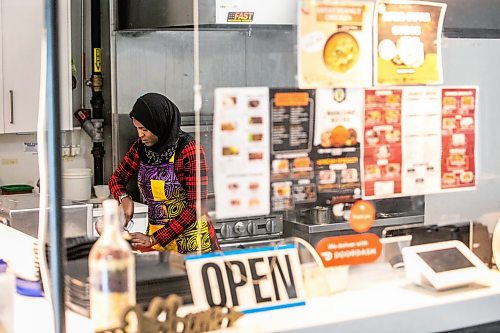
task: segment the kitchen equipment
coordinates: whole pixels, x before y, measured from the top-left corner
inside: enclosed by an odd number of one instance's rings
[[[270,241],[283,239],[283,215],[270,215],[268,216],[260,216],[244,218],[219,220],[213,219],[216,232],[221,248],[225,250],[232,248],[246,248],[252,246],[256,246],[260,244],[268,244]]]
[[[322,239],[326,237],[346,235],[356,233],[352,229],[349,222],[349,210],[352,204],[348,203],[343,206],[343,213],[341,217],[340,212],[336,212],[340,216],[331,216],[330,223],[322,224],[313,223],[314,219],[313,213],[306,212],[301,214],[291,211],[286,213],[283,223],[284,229],[284,237],[298,237],[305,240],[314,246]],[[394,226],[409,225],[415,226],[424,224],[424,214],[425,202],[423,196],[414,196],[412,197],[406,197],[387,199],[374,200],[373,203],[376,208],[376,218],[373,225],[368,232],[382,236],[384,230],[388,227]],[[319,210],[315,215],[322,221]]]
[[[8,195],[21,194],[32,193],[33,187],[34,186],[22,184],[14,184],[12,185],[6,185],[0,186],[2,196],[3,195]]]
[[[328,224],[331,218],[331,210],[329,207],[325,207],[317,206],[312,209],[312,220],[314,224]]]
[[[0,195],[0,222],[31,236],[37,238],[38,233],[39,211],[39,196],[36,194],[18,194],[16,195]],[[62,210],[64,218],[64,237],[73,237],[87,235],[92,228],[92,206],[84,203],[74,202],[64,200]]]
[[[274,0],[271,7],[267,0],[253,0],[250,7],[247,0],[209,0],[199,2],[199,25],[210,25],[219,24],[226,25],[235,24],[252,25],[256,24],[277,25],[287,25],[296,24],[297,18],[297,4],[288,0]],[[150,0],[146,1],[136,0],[122,0],[117,2],[118,12],[118,29],[144,29],[185,26],[193,26],[193,2],[183,0]]]
[[[307,222],[307,223],[316,225],[327,224],[331,222],[332,216],[332,211],[330,207],[328,207],[316,206],[306,211],[305,217]]]
[[[91,178],[92,174],[91,169],[85,168],[71,168],[63,171],[62,179],[63,187],[63,195],[64,199],[73,200],[81,200],[79,201],[89,200],[91,196]]]

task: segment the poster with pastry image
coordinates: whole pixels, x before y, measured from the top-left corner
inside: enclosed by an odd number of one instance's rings
[[[269,89],[264,87],[250,88],[216,88],[215,94],[213,144],[213,160],[216,213],[217,218],[230,218],[246,216],[267,215],[270,210],[269,160],[270,150],[270,122]]]
[[[402,99],[402,89],[396,88],[392,89],[366,89],[364,103],[365,108],[364,119],[364,131],[363,170],[363,196],[368,199],[388,197],[401,195],[402,191],[402,144],[401,139],[403,135],[401,123]]]
[[[442,189],[454,189],[475,188],[477,181],[476,170],[475,133],[476,113],[478,97],[478,91],[477,87],[443,87],[441,96],[442,102],[442,149],[441,164],[442,180],[441,185]]]
[[[362,129],[362,118],[364,102],[364,89],[340,88],[328,89],[324,88],[316,90],[316,107],[313,158],[315,162],[315,177],[318,193],[318,205],[329,205],[339,203],[353,202],[361,197],[360,148],[360,144]]]
[[[315,204],[317,197],[317,190],[314,181],[314,163],[310,156],[313,139],[315,104],[314,98],[315,94],[314,90],[288,89],[270,88],[269,103],[271,110],[271,128],[272,132],[271,143],[270,174],[271,187],[270,191],[272,211],[278,211],[308,208]]]
[[[373,3],[366,1],[308,0],[301,0],[299,4],[297,37],[298,57],[298,83],[300,88],[353,87],[363,87],[372,85],[372,37]]]
[[[439,84],[443,82],[441,52],[441,38],[446,4],[422,1],[405,1],[386,0],[377,2],[375,9],[374,36],[374,78],[375,84],[388,85],[402,85]]]

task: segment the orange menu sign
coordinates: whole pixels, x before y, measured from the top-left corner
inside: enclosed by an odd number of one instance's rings
[[[325,267],[347,265],[355,265],[369,263],[374,261],[380,256],[382,248],[379,238],[376,234],[366,233],[364,234],[358,234],[323,238],[316,246],[316,251],[320,256]]]
[[[350,213],[350,224],[352,229],[358,232],[365,232],[369,230],[373,224],[375,219],[375,210],[372,204],[368,201],[360,200],[355,203],[351,208]]]
[[[274,93],[274,103],[276,107],[305,106],[309,105],[309,100],[310,96],[308,92],[283,92],[279,93]]]

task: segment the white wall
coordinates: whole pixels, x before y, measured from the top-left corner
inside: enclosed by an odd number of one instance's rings
[[[430,195],[426,196],[425,220],[427,224],[445,224],[472,220],[484,223],[492,230],[495,223],[500,216],[500,112],[500,96],[498,84],[498,74],[500,70],[500,39],[452,39],[444,38],[443,43],[443,59],[444,83],[451,85],[479,85],[479,105],[477,114],[476,155],[477,159],[476,170],[478,185],[476,190],[451,193]]]
[[[39,177],[38,164],[38,157],[36,153],[26,151],[24,142],[36,142],[36,134],[2,134],[0,137],[0,185],[17,184],[28,184],[35,187],[37,181]],[[93,166],[91,151],[92,145],[90,138],[83,131],[81,134],[80,155],[73,157],[66,157],[62,159],[62,168],[92,168]]]

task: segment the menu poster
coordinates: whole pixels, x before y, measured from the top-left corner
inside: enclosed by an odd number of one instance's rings
[[[442,183],[441,182],[442,189],[454,189],[471,187],[475,187],[477,180],[475,166],[475,129],[477,98],[477,88],[473,87],[466,87],[462,88],[442,88],[442,156],[441,161]]]
[[[364,89],[356,89],[334,88],[336,89],[317,89],[316,94],[316,106],[313,159],[315,160],[315,175],[318,191],[318,205],[329,205],[339,203],[353,202],[361,197],[360,150],[362,115],[364,99]]]
[[[446,4],[420,1],[379,1],[376,6],[376,19],[374,31],[374,46],[375,84],[396,85],[438,84],[442,82],[441,37]]]
[[[402,114],[402,162],[402,172],[403,194],[411,195],[431,193],[439,192],[441,188],[441,87],[408,87],[403,89]]]
[[[269,157],[270,137],[269,92],[268,88],[215,88],[214,128],[213,143],[214,175],[216,206],[216,213],[217,219],[268,214],[270,209],[269,186]]]
[[[312,148],[314,111],[314,90],[286,89],[270,89],[271,125],[272,132],[271,145],[271,160],[270,164],[271,172],[271,211],[279,211],[311,207],[317,200],[317,190],[314,181],[313,163],[311,159],[310,154]]]
[[[364,171],[363,192],[365,198],[378,197],[386,197],[400,195],[402,191],[401,171],[402,161],[402,157],[401,138],[402,134],[401,117],[402,89],[367,89],[365,92],[365,112],[364,153],[363,163]]]
[[[372,41],[373,3],[360,1],[316,0],[302,0],[299,5],[298,18],[298,80],[300,88],[315,88],[339,86],[344,87],[360,87],[372,85]]]

